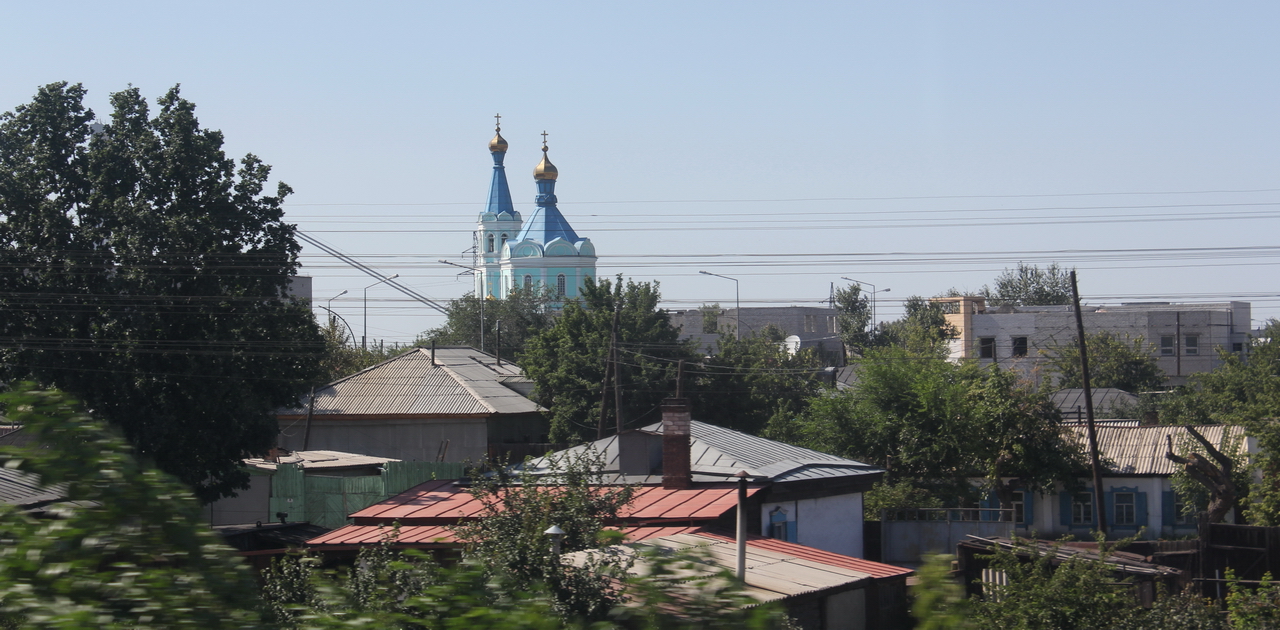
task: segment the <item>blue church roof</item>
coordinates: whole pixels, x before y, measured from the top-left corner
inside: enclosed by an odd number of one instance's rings
[[[522,230],[516,239],[517,242],[528,239],[536,241],[544,245],[558,237],[563,238],[571,243],[576,243],[581,239],[576,233],[566,219],[554,205],[538,206],[532,215],[525,222]]]
[[[494,161],[494,169],[488,203],[486,211],[497,215],[505,212],[519,218],[514,208],[503,164],[505,153],[496,151],[492,153]]]

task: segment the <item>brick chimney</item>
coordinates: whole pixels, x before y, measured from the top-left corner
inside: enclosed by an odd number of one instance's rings
[[[686,489],[691,487],[691,439],[690,435],[691,417],[688,398],[667,398],[662,401],[663,457],[663,488],[668,489]]]

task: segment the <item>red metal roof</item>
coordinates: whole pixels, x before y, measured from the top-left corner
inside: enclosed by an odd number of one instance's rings
[[[396,521],[403,525],[451,525],[480,515],[483,505],[468,492],[467,488],[455,485],[453,480],[436,480],[419,485],[393,497],[352,514],[353,523],[357,525],[388,525]],[[633,523],[708,520],[715,519],[737,505],[736,484],[729,483],[699,484],[691,489],[675,490],[654,486],[644,486],[637,488],[634,499],[620,514],[620,518]],[[762,487],[748,487],[748,495],[756,494]]]
[[[392,527],[369,525],[348,525],[313,538],[305,543],[309,546],[329,547],[362,546],[378,544],[393,532]],[[409,545],[427,545],[434,544],[452,546],[461,544],[449,526],[439,525],[428,526],[400,526],[396,544]],[[620,528],[627,542],[636,542],[658,537],[697,532],[702,529],[698,526],[670,526],[662,527],[638,526]]]
[[[776,539],[750,535],[746,544],[750,547],[778,552],[802,559],[865,573],[877,578],[881,578],[908,575],[912,573],[911,569],[843,555]],[[704,530],[694,532],[701,537],[728,541],[734,541],[731,536]]]

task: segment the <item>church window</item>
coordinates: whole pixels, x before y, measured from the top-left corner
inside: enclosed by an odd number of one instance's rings
[[[532,290],[533,284],[533,280],[531,275],[525,275],[523,281],[525,291]]]
[[[566,276],[563,274],[559,274],[557,277],[557,286],[556,293],[557,297],[565,297],[567,294],[567,289]]]
[[[501,235],[501,239],[500,246],[504,246],[508,239],[508,235],[504,233],[504,234]]]
[[[494,246],[495,242],[493,234],[489,234],[487,237],[487,252],[491,253],[495,251],[495,247]]]

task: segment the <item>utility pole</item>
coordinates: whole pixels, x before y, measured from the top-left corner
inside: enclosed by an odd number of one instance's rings
[[[624,423],[622,410],[620,386],[620,370],[618,354],[619,352],[618,345],[619,323],[621,304],[617,303],[613,314],[611,343],[613,370],[613,381],[615,401],[616,435],[622,432]]]
[[[1088,437],[1094,488],[1094,512],[1098,531],[1106,533],[1105,507],[1103,503],[1104,495],[1102,487],[1102,479],[1092,401],[1087,346],[1078,290],[1076,273],[1073,269],[1070,274],[1073,304],[1077,328],[1082,380],[1083,384]]]

